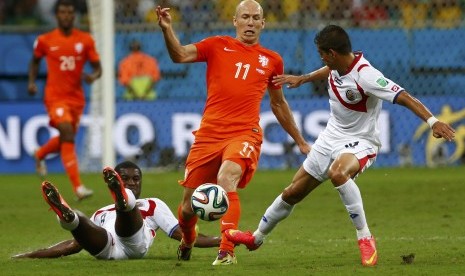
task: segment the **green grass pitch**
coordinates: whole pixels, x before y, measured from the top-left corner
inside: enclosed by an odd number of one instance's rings
[[[356,179],[363,196],[368,221],[371,231],[377,238],[379,261],[376,268],[364,268],[360,264],[355,232],[337,193],[329,182],[324,183],[295,208],[291,216],[281,223],[257,251],[249,252],[242,246],[236,248],[238,265],[226,267],[210,266],[216,255],[216,248],[193,250],[191,262],[179,262],[176,257],[177,242],[168,238],[160,230],[147,258],[140,260],[116,261],[98,261],[84,251],[76,255],[50,260],[27,259],[17,260],[9,258],[14,254],[48,246],[72,236],[60,228],[53,213],[45,203],[40,192],[40,180],[34,175],[0,175],[0,259],[1,275],[212,275],[222,273],[229,275],[339,275],[366,274],[391,275],[465,275],[465,167],[449,167],[432,169],[422,168],[372,168]],[[259,171],[246,189],[240,191],[242,210],[240,228],[254,230],[265,209],[291,180],[295,171]],[[69,182],[63,174],[52,174],[47,179],[57,185],[65,198],[71,206],[89,215],[95,210],[111,202],[111,197],[99,174],[82,175],[84,183],[95,191],[94,197],[79,203],[74,201]],[[144,173],[142,197],[160,197],[175,211],[180,200],[182,190],[176,181],[182,177],[182,172],[170,173]],[[219,223],[199,221],[200,231],[214,236],[219,230]],[[401,255],[416,254],[412,264],[404,264]]]

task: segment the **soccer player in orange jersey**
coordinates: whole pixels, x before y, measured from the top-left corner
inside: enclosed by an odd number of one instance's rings
[[[59,0],[54,8],[58,27],[50,32],[41,35],[35,40],[33,56],[29,68],[29,79],[28,90],[31,95],[35,95],[38,89],[35,83],[38,72],[39,64],[42,58],[46,58],[48,73],[44,96],[44,103],[50,119],[50,125],[56,128],[59,132],[59,136],[53,137],[33,154],[36,161],[36,171],[44,178],[46,171],[44,159],[48,154],[60,152],[62,162],[73,186],[73,190],[79,200],[92,195],[92,191],[81,184],[74,141],[85,104],[85,98],[81,83],[82,79],[90,84],[101,76],[102,71],[98,53],[95,48],[95,43],[92,37],[87,33],[74,28],[75,10],[74,2],[70,0]],[[93,70],[90,74],[83,73],[83,67],[88,60]]]
[[[306,154],[311,150],[298,129],[281,87],[272,84],[272,77],[283,73],[283,60],[279,54],[263,47],[259,43],[259,36],[265,25],[262,8],[258,2],[251,0],[245,0],[238,4],[233,21],[236,31],[236,37],[222,36],[210,37],[193,44],[181,45],[172,27],[172,20],[168,8],[157,7],[158,22],[163,32],[166,46],[172,60],[177,63],[206,62],[207,98],[200,127],[194,134],[195,138],[186,162],[185,177],[181,183],[184,187],[182,202],[178,210],[178,217],[183,236],[178,252],[178,259],[189,260],[196,234],[195,227],[197,219],[191,207],[190,200],[195,188],[204,183],[217,183],[227,191],[230,205],[228,211],[220,220],[222,239],[217,257],[212,265],[227,265],[237,263],[234,251],[234,244],[225,238],[224,231],[231,229],[237,229],[241,211],[237,188],[244,188],[251,179],[258,165],[263,134],[259,124],[260,104],[268,88],[271,108],[281,125],[295,141],[302,153]]]

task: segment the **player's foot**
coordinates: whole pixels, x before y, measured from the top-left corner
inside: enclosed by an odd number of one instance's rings
[[[263,243],[255,244],[255,238],[251,232],[250,231],[244,232],[234,229],[229,229],[224,232],[227,239],[232,242],[236,244],[244,244],[247,248],[248,250],[252,251],[258,249],[261,245]]]
[[[377,264],[377,260],[378,258],[376,246],[375,241],[375,239],[372,235],[371,237],[363,238],[358,240],[358,243],[361,255],[361,261],[363,266],[373,266]]]
[[[73,221],[75,217],[75,213],[71,210],[69,206],[60,194],[57,188],[51,183],[45,180],[42,184],[42,193],[45,200],[50,206],[51,208],[58,216],[62,221],[69,223]]]
[[[219,250],[216,260],[211,264],[215,266],[220,265],[226,265],[237,264],[237,260],[235,255],[233,252],[226,250]]]
[[[46,177],[47,173],[47,169],[45,161],[46,160],[40,159],[37,157],[37,152],[36,150],[33,154],[33,155],[35,161],[35,165],[36,171],[39,177],[40,177],[43,179]]]
[[[189,245],[185,243],[183,239],[182,239],[178,248],[177,255],[179,260],[187,261],[190,260],[193,244]]]
[[[80,185],[76,190],[75,195],[76,193],[77,200],[80,201],[93,195],[93,191],[92,190],[88,188],[83,185]]]
[[[128,206],[128,196],[125,189],[124,184],[119,175],[115,170],[109,167],[105,167],[103,171],[103,176],[104,180],[107,184],[115,203],[116,210],[125,210]]]

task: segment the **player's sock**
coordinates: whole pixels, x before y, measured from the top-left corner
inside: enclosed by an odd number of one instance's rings
[[[185,220],[182,214],[182,208],[180,204],[178,207],[178,217],[179,225],[182,231],[182,238],[184,243],[188,245],[190,245],[194,243],[196,238],[196,234],[195,227],[198,220],[198,217],[194,214],[189,220]]]
[[[132,191],[132,190],[125,188],[125,189],[127,196],[127,208],[126,206],[125,210],[121,210],[124,212],[128,212],[131,211],[135,208],[136,204],[136,199]]]
[[[294,207],[294,205],[287,204],[282,198],[282,194],[280,194],[268,208],[260,221],[258,228],[254,233],[255,238],[255,243],[258,244],[262,243],[265,236],[269,234],[276,226],[279,222],[283,220],[290,215]]]
[[[61,220],[57,215],[57,218],[62,228],[66,230],[71,231],[75,230],[79,225],[79,216],[74,212],[75,213],[74,218],[74,220],[70,222],[66,222],[63,220]]]
[[[231,229],[237,229],[241,213],[241,207],[239,197],[237,192],[228,192],[227,194],[229,201],[229,205],[228,210],[225,214],[220,220],[220,226],[222,237],[220,244],[220,250],[226,250],[232,252],[234,251],[235,244],[229,241],[225,236],[224,231]]]
[[[36,151],[36,158],[40,159],[38,160],[43,160],[48,154],[53,153],[59,152],[60,148],[60,143],[59,136],[55,136],[50,139]]]
[[[76,192],[77,188],[81,185],[80,175],[79,174],[78,161],[75,149],[75,147],[74,143],[68,142],[65,142],[61,143],[61,157],[63,165],[73,187],[73,191]]]
[[[370,237],[371,235],[367,225],[361,194],[359,189],[355,182],[351,178],[347,182],[340,186],[336,187],[339,193],[341,199],[346,208],[353,223],[357,231],[358,238]]]

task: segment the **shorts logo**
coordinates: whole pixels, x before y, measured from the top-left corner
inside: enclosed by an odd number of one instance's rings
[[[354,141],[356,142],[350,143],[345,145],[345,148],[355,148],[359,143],[359,141]]]
[[[390,89],[394,92],[398,92],[400,88],[399,86],[395,85]]]
[[[382,87],[386,87],[387,86],[389,82],[384,78],[378,78],[376,81],[377,84]]]

